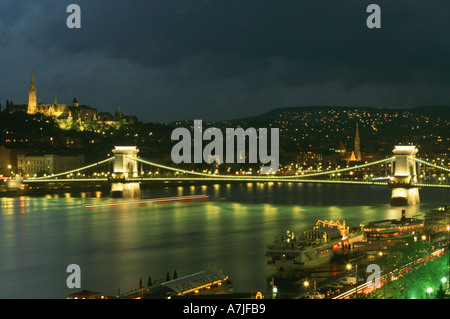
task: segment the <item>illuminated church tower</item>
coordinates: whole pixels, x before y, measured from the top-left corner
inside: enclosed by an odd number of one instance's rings
[[[355,160],[357,161],[361,161],[361,157],[360,142],[359,131],[358,127],[358,123],[356,123],[356,131],[354,145],[354,150]]]
[[[35,114],[37,111],[37,94],[35,85],[34,80],[34,71],[32,71],[32,76],[29,91],[29,99],[27,111],[28,114]]]

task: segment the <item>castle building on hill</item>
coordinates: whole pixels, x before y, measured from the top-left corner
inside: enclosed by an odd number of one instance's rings
[[[66,104],[58,104],[56,96],[53,104],[41,104],[41,100],[37,101],[37,92],[34,80],[34,70],[32,73],[31,81],[29,89],[29,95],[27,111],[28,114],[32,114],[41,113],[47,116],[54,117],[58,117],[62,115],[71,112]]]
[[[54,118],[59,127],[63,129],[109,129],[118,128],[124,125],[132,124],[138,120],[135,116],[127,116],[123,115],[119,108],[117,112],[113,115],[108,112],[103,112],[99,113],[96,109],[85,105],[81,105],[75,97],[70,105],[64,104],[59,104],[56,96],[53,104],[42,104],[40,99],[38,99],[34,75],[34,71],[32,71],[31,80],[28,93],[28,105],[20,105],[6,104],[10,113],[23,111],[29,114],[40,114]]]

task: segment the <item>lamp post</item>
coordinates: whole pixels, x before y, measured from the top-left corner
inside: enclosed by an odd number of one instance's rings
[[[450,231],[450,226],[447,220],[447,234],[448,232],[447,241],[447,253],[448,257],[447,261],[448,271],[448,277],[450,280],[450,235],[449,237]]]
[[[308,289],[309,283],[308,281],[304,281],[303,285],[304,285],[306,293],[307,294],[308,293]]]
[[[426,291],[427,293],[427,299],[429,299],[429,297],[433,290],[430,286],[429,289],[428,287]]]
[[[358,279],[358,266],[356,262],[355,267],[355,276],[356,280],[355,287],[355,298],[357,298]],[[351,264],[347,264],[346,268],[350,271],[352,267],[352,265]]]
[[[275,285],[274,279],[272,276],[272,279],[270,283],[270,284],[272,287],[272,299],[275,299],[277,297],[277,293],[278,291],[276,286]]]
[[[277,293],[278,291],[276,286],[273,286],[272,293],[272,299],[276,299],[277,295]]]
[[[389,270],[387,266],[387,253],[385,252],[380,251],[378,254],[382,258],[383,276],[381,277],[384,277],[383,287],[384,299],[386,299],[386,286],[388,282],[389,275],[388,270]]]

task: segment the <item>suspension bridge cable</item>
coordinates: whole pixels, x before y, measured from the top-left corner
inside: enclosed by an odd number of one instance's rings
[[[179,169],[152,162],[147,161],[138,157],[136,157],[126,156],[129,158],[148,165],[154,166],[160,168],[174,171],[183,173],[196,175],[210,177],[235,177],[237,176],[220,175],[204,173],[197,172],[184,170],[183,169]],[[241,177],[243,176],[238,176]]]
[[[339,173],[347,171],[349,171],[357,169],[376,165],[391,161],[395,159],[395,157],[392,157],[384,159],[369,163],[357,165],[352,167],[347,168],[337,169],[331,171],[327,171],[314,173],[310,173],[302,175],[285,177],[283,178],[291,178],[295,177],[299,178],[306,177],[315,176],[326,175],[335,173]]]
[[[440,166],[433,164],[418,158],[414,158],[415,161],[419,163],[423,164],[436,168],[440,169],[444,171],[450,172],[450,169]]]
[[[33,180],[48,179],[56,177],[63,175],[72,174],[70,173],[76,172],[90,168],[103,164],[110,161],[114,160],[115,157],[112,157],[105,160],[79,168],[72,170],[48,176],[44,176],[35,178],[30,178],[27,180]]]
[[[205,173],[190,171],[182,169],[179,169],[164,165],[148,161],[138,157],[126,156],[132,159],[138,161],[145,164],[157,167],[164,169],[175,171],[188,174],[211,177],[218,177],[227,178],[234,179],[232,178],[255,179],[264,179],[268,177],[264,176],[242,176],[226,175]],[[305,174],[301,175],[285,176],[273,176],[270,178],[277,179],[303,178],[305,178],[312,176],[326,175],[343,172],[366,167],[383,163],[388,162],[394,159],[396,157],[391,157],[385,159],[369,163],[358,165],[348,168],[338,169],[330,171],[326,171],[322,172]]]

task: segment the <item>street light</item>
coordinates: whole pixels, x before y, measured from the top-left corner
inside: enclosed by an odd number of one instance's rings
[[[433,291],[434,290],[430,287],[428,288],[426,289],[428,290],[426,290],[428,294],[427,297],[428,298]]]
[[[386,299],[386,286],[388,277],[387,274],[387,268],[385,264],[384,265],[384,260],[381,261],[383,261],[382,266],[383,266],[383,270],[384,276],[383,274],[384,280],[383,287],[384,299]],[[384,254],[385,255],[381,250],[378,254],[381,258]],[[385,257],[384,259],[386,259]],[[381,281],[381,278],[380,279]]]
[[[355,296],[357,297],[358,280],[358,266],[359,265],[355,264]],[[346,268],[350,271],[351,270],[352,266],[351,264],[347,264]],[[382,255],[381,251],[380,253],[379,252],[380,256]]]
[[[450,224],[449,226],[447,222],[447,233],[448,231],[447,240],[447,253],[448,257],[447,262],[448,272],[448,276],[450,279]]]
[[[275,299],[277,297],[277,293],[278,291],[277,286],[275,286],[274,278],[272,276],[272,281],[270,283],[272,287],[272,299]]]

